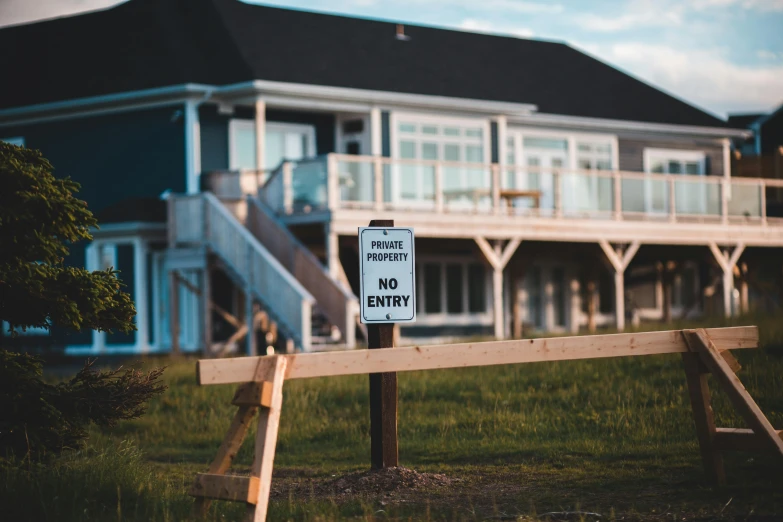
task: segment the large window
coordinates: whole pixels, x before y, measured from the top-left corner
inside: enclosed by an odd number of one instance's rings
[[[433,315],[446,314],[454,316],[474,316],[484,314],[488,311],[487,272],[484,265],[463,260],[424,260],[417,267],[417,312],[422,315]]]
[[[678,215],[720,215],[720,184],[692,177],[674,181],[675,210]],[[676,150],[645,148],[643,157],[645,172],[656,174],[666,174],[692,176],[703,176],[706,172],[706,157],[704,152],[691,150]],[[645,203],[647,212],[664,212],[671,208],[672,204],[667,184],[662,179],[647,179],[645,185]]]
[[[265,149],[264,168],[270,170],[279,166],[283,160],[297,160],[314,156],[316,152],[315,141],[315,127],[310,125],[268,122],[265,129]],[[256,168],[256,150],[255,125],[253,120],[232,119],[229,125],[229,168],[235,170]]]
[[[559,187],[561,211],[567,213],[611,211],[613,194],[611,178],[600,175],[599,171],[616,169],[617,139],[612,135],[571,134],[533,129],[512,129],[508,131],[505,147],[506,172],[503,181],[505,188],[540,191],[539,211],[545,214],[554,212],[557,206],[556,195]],[[533,200],[526,198],[514,202],[516,208],[531,208],[534,204]]]
[[[486,121],[455,120],[412,115],[396,114],[393,122],[395,141],[393,152],[394,157],[404,160],[418,160],[399,164],[393,177],[393,200],[430,203],[434,200],[435,176],[434,161],[451,163],[443,166],[443,189],[448,201],[467,199],[466,193],[471,190],[490,186],[488,170],[480,167],[474,168],[453,165],[468,163],[484,164],[489,162]]]
[[[676,150],[646,148],[644,151],[644,162],[645,172],[653,173],[672,174],[701,175],[705,174],[705,155],[702,151]]]

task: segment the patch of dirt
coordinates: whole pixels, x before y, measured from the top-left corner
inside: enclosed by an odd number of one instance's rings
[[[442,474],[422,473],[403,467],[394,467],[383,469],[352,473],[332,480],[320,486],[320,493],[333,496],[348,494],[365,496],[369,495],[428,491],[453,485],[459,479],[453,479]]]
[[[362,471],[326,480],[301,480],[296,483],[289,483],[287,488],[278,481],[278,485],[284,487],[276,488],[273,480],[273,493],[283,497],[289,494],[327,498],[331,498],[340,501],[353,497],[373,497],[385,501],[403,501],[411,496],[420,497],[422,493],[427,493],[451,487],[462,481],[442,474],[428,473],[422,473],[403,467],[394,467],[378,470]]]

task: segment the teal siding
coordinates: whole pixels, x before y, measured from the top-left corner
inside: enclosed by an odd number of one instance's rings
[[[52,122],[3,129],[6,135],[24,136],[26,147],[40,150],[52,164],[57,177],[70,177],[82,185],[78,197],[85,200],[94,213],[125,199],[140,197],[156,197],[167,189],[177,192],[185,192],[185,158],[183,105],[169,107]]]

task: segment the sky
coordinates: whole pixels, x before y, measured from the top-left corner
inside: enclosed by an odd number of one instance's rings
[[[649,83],[714,114],[724,118],[728,113],[767,112],[783,103],[783,0],[490,0],[267,0],[260,2],[245,0],[254,3],[443,27],[565,42]],[[68,15],[118,4],[119,0],[0,0],[0,26]]]

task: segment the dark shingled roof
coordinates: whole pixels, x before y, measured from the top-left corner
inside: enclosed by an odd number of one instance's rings
[[[750,114],[729,114],[728,119],[728,123],[731,127],[744,129],[746,128],[764,115],[764,113],[752,113]]]
[[[404,29],[410,41],[397,40],[395,23],[246,4],[235,0],[132,0],[113,9],[0,30],[0,68],[11,81],[0,82],[0,108],[10,107],[188,83],[222,85],[255,79],[534,104],[544,113],[647,122],[722,127],[727,123],[565,44],[408,25]]]

